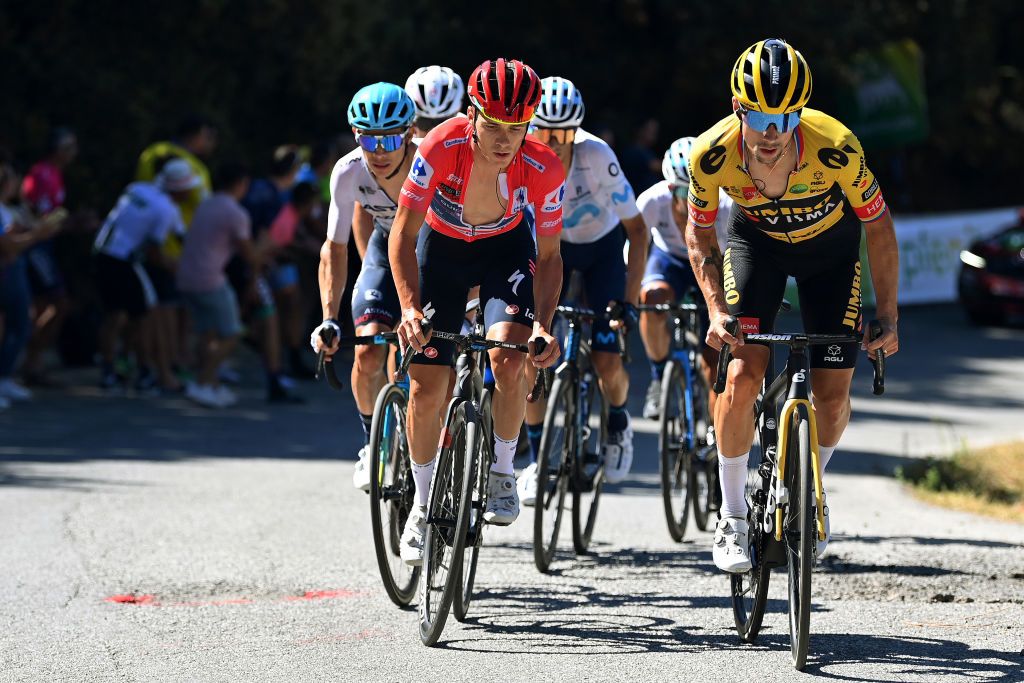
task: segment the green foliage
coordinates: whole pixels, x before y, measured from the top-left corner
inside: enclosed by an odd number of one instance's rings
[[[849,77],[850,55],[893,39],[914,38],[924,51],[931,138],[906,150],[871,152],[870,160],[893,205],[920,211],[1008,204],[1019,199],[1019,150],[1024,148],[1024,78],[1016,42],[1024,32],[1024,12],[1016,1],[918,0],[914,2],[794,3],[770,0],[754,5],[742,1],[612,0],[508,3],[360,2],[349,0],[180,0],[173,3],[57,0],[44,3],[4,3],[0,10],[0,80],[4,85],[4,106],[0,108],[0,146],[11,147],[23,163],[38,155],[51,124],[69,124],[79,131],[83,157],[69,178],[72,204],[85,202],[106,208],[130,177],[139,151],[150,142],[167,137],[183,114],[201,110],[221,124],[219,158],[240,157],[261,168],[272,147],[284,141],[306,142],[345,131],[344,109],[352,92],[369,81],[402,81],[415,67],[432,63],[448,64],[465,76],[486,57],[503,55],[523,58],[543,75],[559,73],[575,80],[587,99],[588,127],[611,126],[624,146],[635,123],[650,116],[662,121],[660,144],[702,131],[729,112],[727,76],[738,53],[757,38],[779,35],[793,42],[807,58],[815,77],[814,107],[835,112],[837,87]]]

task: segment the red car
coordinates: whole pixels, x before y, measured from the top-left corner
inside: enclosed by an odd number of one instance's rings
[[[1024,323],[1024,208],[1019,223],[989,237],[973,242],[969,249],[961,252],[960,257],[962,264],[959,276],[959,298],[971,322],[980,325]]]

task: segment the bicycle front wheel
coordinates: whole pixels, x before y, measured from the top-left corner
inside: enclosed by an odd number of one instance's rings
[[[470,509],[460,574],[459,589],[456,593],[453,608],[456,619],[461,622],[465,621],[472,600],[478,560],[483,538],[484,521],[483,516],[486,505],[487,483],[493,455],[493,431],[491,419],[491,394],[484,390],[477,420],[468,424],[467,442],[468,454],[466,461],[464,495]]]
[[[537,464],[537,495],[534,505],[534,537],[533,544],[535,564],[540,572],[547,573],[556,552],[570,474],[570,463],[574,461],[572,450],[575,446],[573,424],[575,412],[572,397],[572,382],[559,377],[555,379],[546,410]]]
[[[608,404],[598,386],[597,376],[590,372],[586,372],[579,384],[578,411],[574,427],[575,470],[571,484],[573,492],[572,524],[574,549],[577,554],[584,554],[588,551],[596,521],[600,496],[604,481],[604,468],[600,453],[601,446],[607,439]]]
[[[816,522],[814,514],[814,488],[808,418],[804,407],[799,407],[794,413],[790,444],[787,455],[787,469],[792,474],[788,479],[790,486],[790,501],[787,507],[785,532],[787,540],[789,621],[790,627],[792,660],[796,670],[802,670],[806,661],[809,642],[809,628],[811,604],[811,580],[816,542]]]
[[[400,557],[399,541],[416,496],[408,452],[406,429],[407,395],[399,385],[390,384],[382,390],[377,399],[373,415],[369,448],[371,473],[370,495],[372,532],[379,571],[388,596],[397,606],[406,606],[412,601],[420,574],[420,568],[407,565]]]
[[[686,435],[689,429],[689,422],[686,409],[686,386],[685,369],[676,361],[670,361],[665,368],[662,381],[659,439],[661,489],[665,516],[670,536],[677,542],[682,542],[687,524],[695,482],[690,452],[686,444]]]
[[[461,403],[450,410],[443,437],[446,447],[441,448],[436,461],[430,488],[426,531],[424,543],[423,578],[420,594],[419,612],[421,641],[428,646],[434,646],[441,635],[456,591],[459,587],[459,573],[465,541],[463,515],[469,516],[469,505],[462,505],[467,433],[465,403]],[[463,536],[456,532],[460,527],[463,531]]]

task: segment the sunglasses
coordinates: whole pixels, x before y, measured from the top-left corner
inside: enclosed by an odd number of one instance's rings
[[[566,144],[573,141],[575,137],[575,129],[557,129],[532,127],[531,133],[541,142],[547,144],[552,141],[558,144]]]
[[[355,138],[361,148],[368,152],[374,153],[380,150],[387,153],[393,152],[401,148],[405,140],[405,130],[401,133],[380,135],[375,135],[359,133],[355,134]]]
[[[800,110],[784,114],[768,114],[740,108],[738,112],[748,125],[753,129],[762,133],[766,132],[771,125],[774,125],[779,133],[783,133],[795,128],[799,124],[801,111]]]
[[[681,200],[685,200],[688,196],[689,188],[687,185],[672,185],[671,187],[672,195],[676,198]]]

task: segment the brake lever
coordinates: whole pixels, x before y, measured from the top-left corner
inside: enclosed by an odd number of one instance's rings
[[[884,349],[880,348],[875,351],[876,357],[872,359],[873,371],[873,395],[883,395],[885,386],[885,354]],[[883,330],[881,323],[877,320],[872,320],[869,324],[869,338],[872,342],[882,336]]]
[[[546,397],[549,391],[548,382],[548,374],[544,368],[537,368],[537,376],[533,387],[528,395],[527,400],[530,403],[534,403]],[[547,341],[539,336],[534,341],[535,350],[534,357],[541,355],[547,347]]]
[[[715,383],[713,388],[716,394],[723,394],[726,382],[728,365],[731,360],[731,350],[729,344],[724,344],[719,356]],[[739,322],[735,317],[730,317],[725,325],[727,332],[734,337],[739,333]]]

